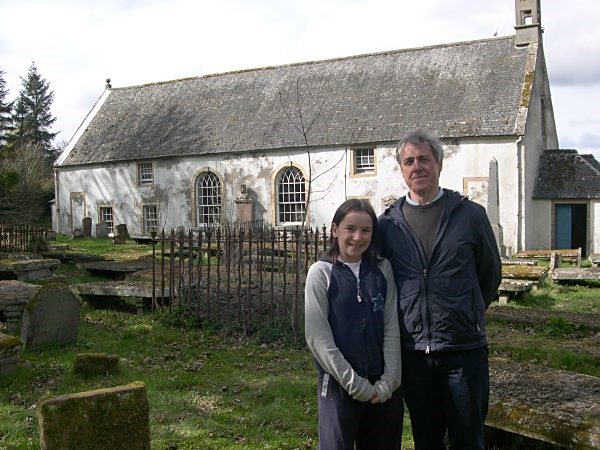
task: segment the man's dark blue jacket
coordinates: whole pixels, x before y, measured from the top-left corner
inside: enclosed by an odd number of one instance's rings
[[[379,217],[380,253],[391,261],[397,286],[402,348],[410,350],[441,351],[473,349],[487,344],[484,323],[484,312],[496,295],[501,279],[501,262],[493,231],[483,207],[454,191],[444,189],[445,203],[429,260],[425,255],[422,245],[406,221],[402,211],[406,197],[400,198]]]

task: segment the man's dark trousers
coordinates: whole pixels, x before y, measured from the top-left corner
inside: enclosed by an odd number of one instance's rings
[[[413,436],[416,450],[445,450],[444,438],[447,430],[452,450],[463,449],[484,449],[484,425],[488,407],[489,387],[489,377],[488,348],[485,346],[471,350],[432,352],[428,354],[422,351],[414,351],[404,350],[402,354],[402,365],[403,369],[402,382],[405,400],[410,414]]]

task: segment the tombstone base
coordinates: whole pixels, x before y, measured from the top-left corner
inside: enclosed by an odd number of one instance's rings
[[[23,342],[15,336],[0,333],[0,376],[13,373],[19,360],[19,351],[23,346]]]

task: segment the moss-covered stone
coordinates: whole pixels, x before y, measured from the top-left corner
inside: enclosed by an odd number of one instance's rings
[[[4,333],[0,333],[0,375],[4,375],[13,373],[19,360],[19,352],[23,346],[23,342],[18,337],[10,335]]]
[[[9,335],[4,333],[0,333],[0,353],[10,350],[14,349],[15,347],[19,347],[23,345],[23,343],[17,336]]]
[[[74,367],[74,372],[80,375],[87,376],[100,375],[114,373],[119,370],[119,360],[118,356],[105,353],[81,353],[76,356]]]
[[[59,396],[40,401],[38,405],[38,414],[40,434],[41,449],[75,449],[79,450],[112,449],[145,450],[150,448],[149,409],[146,386],[143,382],[137,381],[126,385]]]

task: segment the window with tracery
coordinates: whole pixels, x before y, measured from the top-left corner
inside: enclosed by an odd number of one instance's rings
[[[213,172],[202,172],[198,178],[196,184],[196,220],[198,225],[212,226],[220,223],[221,216],[222,194],[221,181]]]
[[[303,173],[296,167],[290,166],[281,171],[276,180],[276,193],[277,199],[276,203],[277,217],[277,224],[281,225],[292,224],[301,224],[306,214],[306,182]]]

